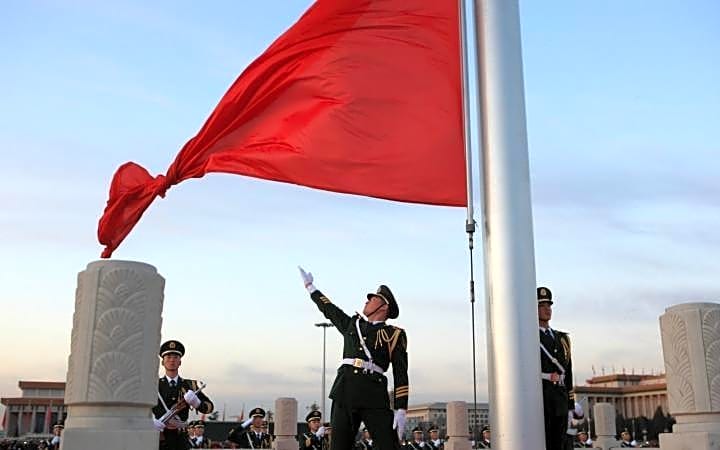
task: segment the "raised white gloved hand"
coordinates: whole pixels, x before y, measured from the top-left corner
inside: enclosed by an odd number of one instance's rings
[[[156,418],[153,418],[154,427],[156,430],[161,432],[162,431],[165,429],[165,424]]]
[[[308,272],[305,272],[302,267],[298,266],[299,270],[305,286],[309,293],[312,293],[318,289],[313,285],[313,281],[314,281],[312,273]]]
[[[399,409],[395,411],[393,425],[393,429],[397,429],[396,430],[398,434],[398,438],[401,439],[404,432],[406,420],[406,409]]]
[[[242,429],[247,428],[252,424],[253,418],[250,418],[246,420],[242,423]]]
[[[199,407],[201,403],[201,402],[196,393],[192,390],[188,390],[184,395],[184,399],[186,403],[195,408]]]
[[[315,433],[318,438],[322,438],[324,436],[326,429],[324,426],[321,426],[316,433]]]

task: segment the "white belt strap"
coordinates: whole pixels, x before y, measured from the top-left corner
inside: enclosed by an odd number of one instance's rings
[[[368,360],[372,362],[372,356],[369,350],[364,341],[363,336],[360,329],[359,321],[360,319],[358,315],[355,322],[356,330],[358,334],[358,338],[363,349],[368,359]]]
[[[543,350],[546,355],[560,370],[560,374],[564,376],[565,375],[565,371],[564,367],[560,364],[558,360],[552,356],[550,352],[546,349],[544,345],[540,341],[540,346],[541,350]]]
[[[370,361],[366,361],[362,359],[358,358],[346,358],[342,360],[342,364],[349,365],[354,367],[363,369],[365,371],[369,371],[378,373],[382,375],[385,371],[380,367]]]

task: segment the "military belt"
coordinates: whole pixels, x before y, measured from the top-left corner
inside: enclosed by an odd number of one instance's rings
[[[385,370],[373,363],[369,361],[364,360],[360,358],[345,358],[342,360],[342,364],[351,366],[362,369],[366,372],[368,371],[383,374]]]

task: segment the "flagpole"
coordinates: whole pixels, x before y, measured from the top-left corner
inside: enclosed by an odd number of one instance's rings
[[[477,387],[475,319],[475,293],[473,252],[474,246],[474,234],[476,227],[474,216],[472,163],[472,152],[471,129],[469,70],[468,55],[468,30],[466,8],[466,0],[458,0],[459,13],[462,89],[463,120],[463,126],[466,166],[467,212],[465,230],[468,236],[469,262],[470,279],[469,284],[469,290],[471,313],[472,363],[473,391],[473,416],[477,418]],[[477,427],[473,427],[473,438],[477,443]]]
[[[482,206],[486,294],[489,392],[490,413],[494,448],[502,450],[519,450],[542,445],[544,434],[537,327],[536,288],[531,200],[518,0],[476,0],[477,50],[481,108],[480,121],[482,141],[481,174],[483,187]]]

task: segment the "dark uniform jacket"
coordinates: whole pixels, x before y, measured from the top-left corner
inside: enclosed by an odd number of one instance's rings
[[[427,442],[428,445],[431,450],[443,450],[444,448],[444,440],[443,442],[440,438],[439,440],[439,444],[437,446],[433,440],[429,439]]]
[[[258,433],[251,429],[245,429],[241,426],[240,426],[231,430],[228,437],[230,441],[240,445],[244,449],[269,449],[272,445],[272,439],[270,434],[260,432]]]
[[[322,450],[322,439],[320,438],[314,433],[308,431],[302,434],[299,439],[299,446],[300,450]]]
[[[194,440],[190,438],[188,439],[190,448],[198,448],[207,449],[211,448],[211,443],[209,439],[207,437],[203,436],[203,438],[202,442],[198,443],[196,438],[195,440]]]
[[[625,441],[621,441],[621,443],[620,447],[623,448],[633,448],[636,446],[629,442]]]
[[[361,439],[355,443],[355,449],[358,450],[373,450],[373,445],[371,441],[368,441],[364,439]]]
[[[593,448],[593,444],[584,444],[580,442],[576,442],[574,445],[574,448]]]
[[[213,404],[207,396],[202,392],[197,392],[198,387],[196,380],[184,379],[179,376],[177,386],[171,387],[166,377],[160,377],[158,391],[166,405],[170,410],[178,401],[182,399],[185,393],[189,390],[195,391],[202,404],[197,409],[198,413],[207,414],[212,412],[214,408]],[[166,411],[159,398],[157,404],[153,409],[154,418],[160,418]],[[190,409],[186,407],[175,415],[183,421],[187,421]]]
[[[575,403],[572,380],[573,381],[570,342],[569,336],[566,333],[552,329],[553,337],[549,337],[540,330],[540,342],[565,370],[563,383],[554,383],[545,379],[542,380],[545,416],[566,416],[569,410],[574,409]],[[562,373],[558,366],[554,363],[542,349],[540,349],[541,367],[541,373]]]
[[[478,441],[478,445],[477,448],[485,449],[489,449],[491,448],[491,444],[490,441],[483,440],[479,440],[481,441]]]
[[[407,450],[428,450],[431,448],[426,442],[418,443],[414,441],[410,441],[405,445],[404,449]]]
[[[363,339],[372,357],[372,362],[386,371],[391,363],[393,368],[394,390],[394,409],[407,409],[409,392],[408,375],[407,339],[404,330],[384,323],[371,324],[357,314],[350,317],[334,304],[317,289],[310,296],[326,318],[330,320],[344,338],[343,358],[368,360],[360,342]],[[387,379],[385,375],[373,372],[364,373],[363,369],[343,364],[339,367],[336,378],[330,393],[330,398],[349,408],[390,408],[387,385]],[[359,321],[361,336],[356,332],[356,321]]]

